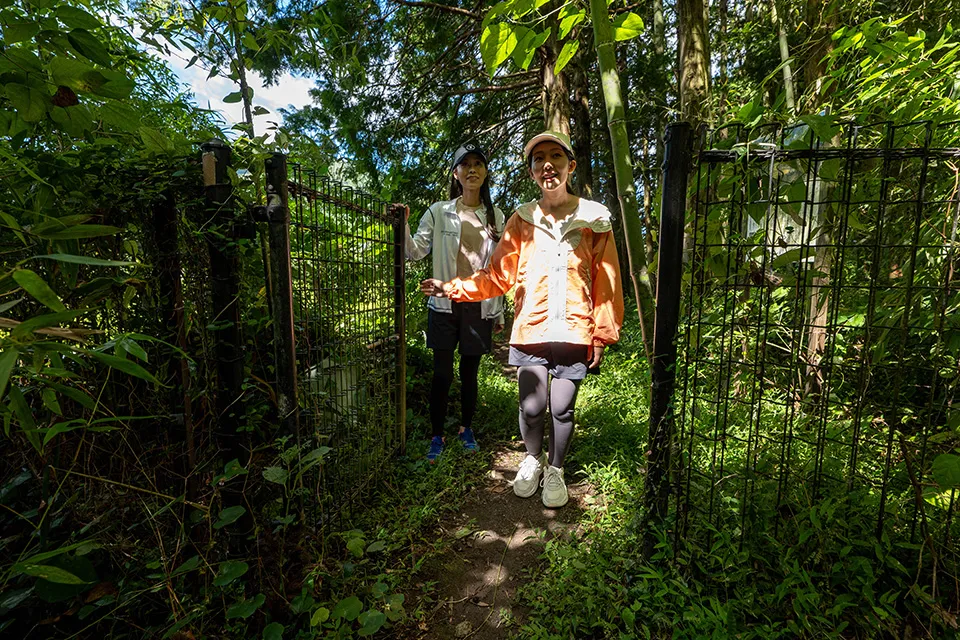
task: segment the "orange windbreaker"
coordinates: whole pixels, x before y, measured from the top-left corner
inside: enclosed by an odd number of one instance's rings
[[[488,266],[466,279],[453,279],[449,297],[455,301],[477,301],[504,294],[516,284],[515,317],[510,343],[516,345],[558,342],[586,345],[607,345],[617,342],[624,315],[624,304],[617,252],[611,226],[612,215],[602,204],[580,198],[579,208],[558,225],[553,225],[544,215],[536,201],[521,205],[508,221],[500,241],[493,253]]]

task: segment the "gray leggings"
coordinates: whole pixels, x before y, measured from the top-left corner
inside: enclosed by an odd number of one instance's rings
[[[544,436],[545,411],[548,405],[548,370],[546,366],[535,365],[518,367],[519,395],[520,399],[519,422],[521,432],[528,455],[537,456],[541,455]],[[577,393],[581,381],[553,377],[549,384],[549,405],[553,421],[553,426],[549,454],[549,464],[556,467],[562,467],[574,429],[574,411]]]

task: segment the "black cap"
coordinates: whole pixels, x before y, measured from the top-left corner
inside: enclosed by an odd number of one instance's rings
[[[468,143],[459,147],[456,151],[453,158],[452,168],[454,168],[462,162],[465,156],[472,153],[478,155],[483,161],[485,165],[488,164],[487,156],[482,148],[478,145],[472,143]]]

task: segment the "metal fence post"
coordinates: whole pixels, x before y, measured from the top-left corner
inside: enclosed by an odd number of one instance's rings
[[[406,451],[406,356],[405,315],[406,309],[405,258],[406,222],[404,208],[395,206],[392,210],[396,217],[394,221],[394,258],[395,280],[395,323],[397,338],[397,364],[398,386],[397,421],[400,433],[400,449],[401,455],[405,455]]]
[[[235,455],[242,453],[237,428],[243,413],[242,389],[243,375],[243,353],[240,328],[239,295],[239,262],[236,244],[235,205],[228,170],[231,165],[231,148],[219,139],[202,144],[202,165],[206,205],[213,222],[206,235],[210,258],[216,365],[219,383],[216,399],[217,431],[221,446]]]
[[[686,207],[687,184],[691,161],[691,125],[685,121],[668,125],[665,135],[665,145],[657,278],[657,288],[650,414],[648,460],[644,499],[647,525],[644,529],[643,555],[648,560],[654,555],[657,538],[655,528],[661,526],[668,512],[671,454],[675,418],[672,401],[675,386],[677,350],[675,341],[678,327],[682,278],[683,236]]]
[[[267,265],[273,317],[275,354],[276,362],[278,416],[280,424],[286,433],[296,433],[299,437],[299,413],[297,395],[297,381],[290,244],[290,218],[287,169],[287,159],[283,153],[275,153],[266,159],[267,203],[266,214],[268,225],[269,265]]]

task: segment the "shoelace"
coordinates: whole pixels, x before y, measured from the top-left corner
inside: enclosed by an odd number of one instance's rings
[[[545,472],[542,480],[541,481],[541,486],[552,490],[558,490],[562,485],[561,477],[559,473],[555,473]]]
[[[520,469],[518,471],[518,476],[520,479],[527,480],[531,479],[535,472],[537,465],[537,459],[529,457],[527,457],[521,465]]]

